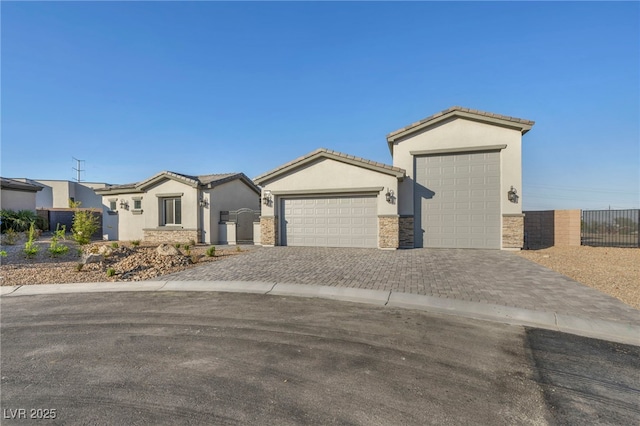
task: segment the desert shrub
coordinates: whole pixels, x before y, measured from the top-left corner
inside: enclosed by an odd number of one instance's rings
[[[5,231],[3,239],[3,243],[9,245],[15,245],[17,241],[18,237],[18,233],[13,229],[9,228]]]
[[[215,246],[210,246],[206,251],[206,255],[209,257],[215,257],[215,253],[216,249]]]
[[[140,245],[140,240],[132,240],[131,242],[132,246],[137,247]]]
[[[109,277],[113,277],[116,273],[115,269],[113,268],[108,268],[106,271],[106,276]]]
[[[75,266],[76,273],[77,272],[81,272],[84,266],[84,264],[82,263],[77,263]]]
[[[4,250],[0,250],[0,257],[5,257],[7,256],[7,252]]]
[[[175,243],[174,246],[176,249],[180,249],[181,245],[180,243]]]
[[[39,247],[35,244],[35,240],[37,236],[37,233],[34,222],[32,222],[27,233],[28,239],[26,243],[25,242],[24,252],[28,257],[32,257],[36,255],[39,251]]]
[[[67,253],[69,249],[67,246],[58,243],[59,239],[65,240],[65,234],[66,228],[63,224],[62,229],[58,223],[56,230],[51,238],[51,242],[48,250],[52,256],[56,256]]]
[[[75,212],[73,220],[72,232],[74,240],[80,245],[84,245],[90,242],[93,235],[99,228],[99,218],[89,210],[79,210]]]
[[[119,246],[119,244],[117,242],[113,242],[112,244],[111,242],[111,246],[113,249],[117,249]]]
[[[8,209],[0,211],[1,228],[4,233],[8,228],[18,232],[28,231],[31,224],[36,222],[38,220],[38,216],[31,210],[24,210],[16,211]]]
[[[236,246],[236,251],[238,252],[242,252],[242,250],[240,246]]]
[[[190,251],[190,245],[188,244],[184,244],[183,247],[187,256],[189,256],[191,252]]]

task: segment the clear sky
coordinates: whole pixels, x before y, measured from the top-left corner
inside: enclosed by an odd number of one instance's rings
[[[73,157],[84,160],[83,180],[122,183],[141,181],[165,169],[193,175],[239,171],[253,177],[321,147],[391,164],[386,134],[454,105],[534,120],[537,124],[523,138],[523,208],[528,209],[575,208],[639,208],[640,186],[640,3],[493,2],[489,3],[403,2],[245,2],[1,2],[1,176],[40,179],[73,179]]]

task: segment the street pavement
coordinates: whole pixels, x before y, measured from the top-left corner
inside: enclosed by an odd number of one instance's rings
[[[108,292],[17,295],[1,298],[1,386],[2,424],[159,424],[280,424],[445,425],[639,424],[640,416],[637,401],[640,391],[637,376],[640,348],[555,332],[393,307],[276,295],[181,291]],[[148,290],[157,284],[141,283]]]

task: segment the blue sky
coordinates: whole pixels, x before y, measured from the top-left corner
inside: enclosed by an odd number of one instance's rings
[[[1,2],[1,176],[41,179],[73,179],[73,157],[85,160],[83,180],[122,183],[140,181],[164,169],[191,174],[242,171],[252,178],[321,146],[385,163],[392,163],[385,138],[388,133],[451,106],[456,105],[534,120],[536,124],[523,139],[523,208],[639,208],[640,200],[640,3],[546,2],[528,3],[354,2],[258,2],[236,3],[208,2]]]

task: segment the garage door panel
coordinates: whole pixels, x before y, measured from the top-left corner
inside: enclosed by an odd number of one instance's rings
[[[416,213],[416,241],[424,247],[477,248],[500,248],[500,152],[479,152],[416,157],[415,170],[416,184],[432,192],[433,196],[423,196],[424,191],[417,189],[415,202],[420,211]]]
[[[344,247],[377,247],[377,201],[375,196],[340,196],[332,197],[325,197],[282,200],[281,245]],[[305,209],[296,209],[297,205],[304,205]]]

